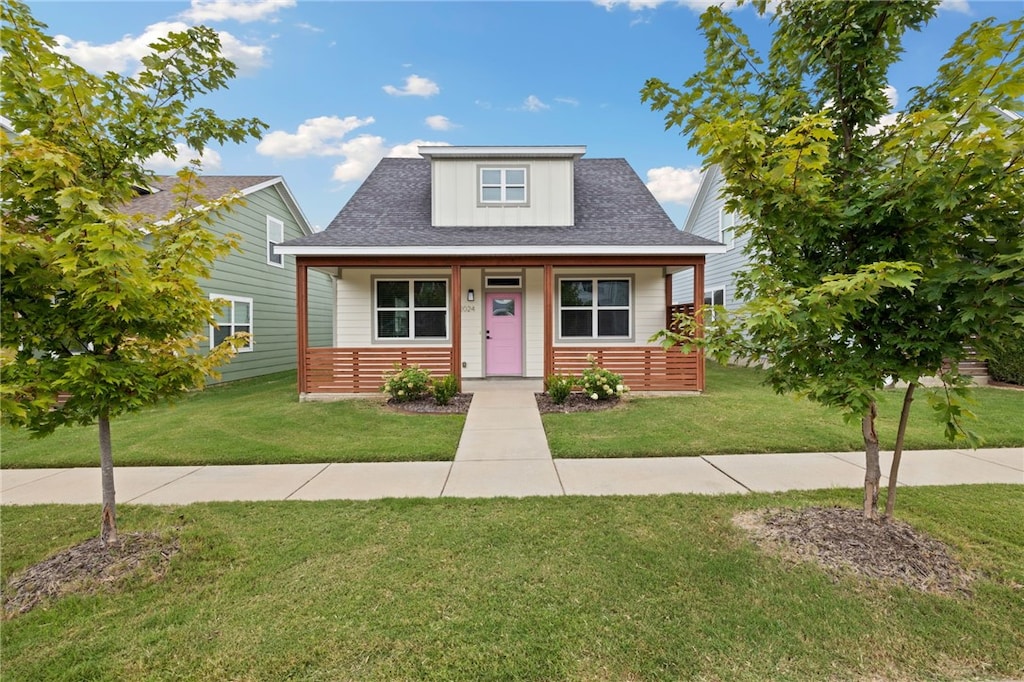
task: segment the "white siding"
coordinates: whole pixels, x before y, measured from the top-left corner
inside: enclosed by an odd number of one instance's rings
[[[734,274],[746,267],[748,262],[744,250],[748,238],[744,236],[735,240],[735,246],[723,254],[710,254],[706,256],[704,284],[705,293],[721,288],[725,290],[725,307],[730,308],[738,307],[739,302],[735,294]],[[697,213],[687,218],[687,228],[695,235],[718,241],[720,216],[725,200],[720,196],[721,178],[716,165],[708,170],[707,187],[703,187],[690,210]],[[673,281],[673,303],[693,303],[693,272],[688,269],[674,275]]]
[[[460,303],[462,307],[462,322],[461,326],[462,344],[461,354],[464,365],[462,372],[463,378],[480,378],[484,376],[483,357],[484,324],[483,317],[485,309],[485,303],[482,270],[478,268],[462,268],[462,291],[460,297]],[[473,289],[475,294],[475,301],[471,302],[466,300],[466,293],[469,289]]]
[[[544,377],[544,301],[543,268],[530,268],[525,270],[524,291],[524,301],[523,305],[525,317],[524,334],[525,374],[529,377]]]
[[[374,339],[373,280],[379,277],[411,278],[416,277],[446,279],[450,281],[451,271],[446,269],[379,269],[347,268],[342,271],[337,281],[337,309],[335,337],[338,347],[363,347],[379,343],[393,345],[404,343],[420,346],[435,346],[446,347],[451,343],[447,340],[436,342],[426,342],[422,340],[391,340],[377,343]],[[449,287],[449,297],[454,296]],[[449,326],[452,319],[449,315]]]
[[[567,226],[574,224],[573,205],[573,163],[571,159],[434,159],[432,163],[432,221],[435,226]],[[528,206],[480,206],[478,200],[479,179],[477,170],[481,164],[490,167],[528,167]]]

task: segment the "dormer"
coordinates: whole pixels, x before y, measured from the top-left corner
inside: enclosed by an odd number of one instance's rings
[[[586,146],[420,146],[418,152],[431,161],[431,222],[434,227],[549,226],[570,226],[574,224],[574,164],[586,151]]]

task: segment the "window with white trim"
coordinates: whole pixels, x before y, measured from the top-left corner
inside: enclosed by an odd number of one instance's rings
[[[703,300],[705,306],[725,306],[725,288],[718,288],[705,292],[704,301]],[[714,320],[717,319],[717,313],[713,308],[710,312],[710,320]]]
[[[284,259],[282,254],[276,253],[274,247],[284,241],[284,225],[282,221],[267,215],[266,225],[267,259],[267,263],[274,266],[284,268]]]
[[[594,278],[566,278],[559,281],[559,308],[560,336],[564,338],[627,338],[631,336],[631,283],[630,279]]]
[[[210,294],[210,299],[222,303],[221,312],[215,316],[215,325],[210,325],[209,332],[209,341],[211,350],[222,342],[228,337],[239,332],[245,332],[250,335],[245,345],[239,348],[237,352],[249,352],[253,350],[253,298],[240,297],[218,294]]]
[[[523,167],[479,167],[480,188],[479,193],[479,203],[484,204],[519,204],[524,205],[528,203],[527,180],[527,169]]]
[[[735,247],[735,227],[738,222],[737,218],[737,214],[722,207],[720,210],[718,240],[726,245],[728,250]]]
[[[375,302],[376,338],[381,340],[396,339],[446,339],[448,335],[448,280],[390,280],[378,279],[375,283]]]

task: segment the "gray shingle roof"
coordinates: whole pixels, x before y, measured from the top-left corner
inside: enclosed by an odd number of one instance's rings
[[[284,243],[289,247],[428,247],[515,246],[690,247],[715,246],[719,243],[679,231],[625,159],[579,159],[574,164],[575,202],[575,226],[497,227],[492,226],[436,227],[431,225],[430,161],[425,159],[384,158],[324,231]]]
[[[157,191],[137,196],[128,204],[128,210],[133,213],[139,213],[161,219],[179,206],[171,190],[177,182],[177,176],[158,176],[150,186]],[[199,192],[207,199],[217,199],[235,191],[239,192],[274,179],[279,176],[250,176],[205,175],[201,176],[204,186]]]

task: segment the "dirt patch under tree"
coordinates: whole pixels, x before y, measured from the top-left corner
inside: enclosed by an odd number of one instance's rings
[[[837,507],[809,507],[801,509],[766,509],[739,513],[734,518],[734,523],[747,531],[754,542],[762,549],[794,561],[808,561],[817,563],[834,575],[853,575],[895,583],[920,591],[951,595],[969,595],[973,575],[959,565],[946,545],[898,519],[879,524],[864,519],[862,510]]]

